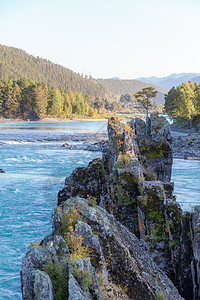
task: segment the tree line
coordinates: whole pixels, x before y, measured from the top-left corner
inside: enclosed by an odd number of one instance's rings
[[[72,114],[81,115],[88,114],[92,116],[96,111],[90,106],[92,100],[89,95],[82,96],[82,94],[77,92],[72,92],[68,90],[59,89],[51,85],[47,85],[43,82],[39,82],[39,83],[29,79],[22,79],[15,81],[2,79],[0,82],[0,115],[7,118],[15,118],[17,117],[33,119],[42,118],[47,116],[52,117],[66,117]]]
[[[38,82],[28,79],[10,80],[0,79],[0,116],[8,118],[40,119],[46,117],[57,117],[66,118],[72,115],[87,115],[92,118],[97,113],[104,113],[110,111],[117,111],[123,109],[121,104],[116,101],[110,102],[106,99],[96,98],[94,99],[87,94],[83,96],[81,93],[73,91],[60,89],[51,85],[47,85],[42,82]]]
[[[183,83],[177,87],[173,87],[165,96],[165,110],[167,114],[178,121],[187,123],[190,126],[192,126],[195,120],[200,117],[200,84],[195,82],[189,81],[190,82]]]
[[[33,56],[28,54],[23,50],[12,47],[8,47],[0,44],[0,78],[15,80],[19,80],[21,78],[28,78],[37,82],[43,82],[48,85],[50,84],[60,89],[61,88],[64,90],[68,89],[72,91],[76,91],[82,93],[83,95],[87,94],[94,98],[97,97],[105,98],[110,94],[105,88],[94,79],[90,75],[89,77],[77,74],[69,69],[57,64],[52,63],[48,60]]]

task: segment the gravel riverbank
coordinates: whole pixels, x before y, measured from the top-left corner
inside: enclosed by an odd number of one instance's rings
[[[25,135],[16,133],[15,135],[11,134],[9,139],[9,132],[6,132],[7,139],[4,139],[5,135],[6,134],[0,135],[0,145],[9,144],[24,143],[52,141],[63,141],[62,147],[72,150],[102,151],[103,147],[105,147],[107,139],[108,139],[107,132],[101,132],[75,133],[56,135],[53,133],[50,134],[45,132],[39,136],[38,134],[33,135],[32,133],[30,138],[28,134]],[[200,160],[200,133],[195,133],[195,129],[183,129],[173,124],[169,127],[171,127],[173,139],[172,145],[173,149],[174,158],[186,159],[195,160]]]
[[[172,131],[173,141],[172,143],[173,151],[174,158],[186,159],[195,160],[200,160],[200,134],[194,133],[176,132]]]
[[[200,160],[200,134],[182,131],[172,131],[173,140],[172,142],[173,152],[174,158],[194,160]],[[80,142],[75,144],[70,143],[66,143],[61,146],[67,148],[65,149],[76,150],[101,151],[107,144],[107,133],[94,133],[77,134],[66,137],[66,140],[70,142],[70,141],[75,142]],[[60,139],[63,140],[63,138]]]
[[[172,142],[173,152],[174,158],[194,160],[200,160],[200,134],[187,132],[180,132],[172,131],[173,140]],[[67,148],[65,149],[75,150],[80,149],[78,150],[98,151],[102,151],[103,147],[107,146],[106,145],[107,135],[104,133],[100,133],[96,134],[85,134],[72,136],[71,142],[72,141],[79,141],[81,142],[77,144],[73,144],[67,143],[62,146]]]

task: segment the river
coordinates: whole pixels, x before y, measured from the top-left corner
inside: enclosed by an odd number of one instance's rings
[[[6,144],[0,144],[0,168],[4,169],[6,173],[0,173],[0,245],[0,299],[21,299],[20,278],[20,272],[22,260],[31,243],[42,239],[51,232],[51,213],[57,202],[57,193],[63,186],[65,177],[69,176],[74,168],[81,166],[85,166],[94,158],[102,156],[100,152],[94,152],[75,150],[68,150],[61,147],[63,143],[67,142],[66,135],[71,134],[89,132],[105,132],[107,129],[107,121],[92,121],[80,122],[73,121],[69,122],[4,122],[0,123],[0,140]],[[174,160],[172,179],[175,183],[175,192],[177,196],[177,200],[185,210],[190,209],[193,204],[200,204],[200,161],[194,161]]]

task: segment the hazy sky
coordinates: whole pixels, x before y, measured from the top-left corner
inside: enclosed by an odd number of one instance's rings
[[[142,76],[165,76],[172,73],[193,72],[200,72],[200,0],[70,0],[0,0],[0,44],[20,48],[33,55],[48,59],[53,62],[60,64],[76,72],[91,75],[96,78],[108,78],[116,76],[122,78],[134,78]]]

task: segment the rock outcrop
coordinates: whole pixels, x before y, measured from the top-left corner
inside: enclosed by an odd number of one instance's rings
[[[145,122],[137,118],[128,124],[122,124],[117,118],[110,118],[108,125],[108,145],[105,146],[102,159],[96,159],[91,162],[88,167],[78,168],[66,179],[64,189],[58,193],[58,207],[54,209],[52,217],[53,232],[40,243],[41,250],[30,249],[23,262],[21,275],[23,299],[37,299],[38,295],[34,289],[39,279],[42,286],[48,287],[49,293],[59,299],[62,294],[71,299],[199,299],[200,282],[199,265],[200,260],[199,250],[200,238],[198,233],[199,219],[199,212],[197,208],[194,214],[188,213],[183,213],[173,193],[175,187],[171,181],[171,170],[173,161],[170,129],[164,118],[152,115],[149,120],[148,136],[145,135]],[[54,288],[53,292],[46,273],[50,276]],[[61,287],[55,279],[60,277]],[[37,280],[34,279],[37,270]],[[37,259],[40,254],[42,259]]]
[[[169,278],[160,270],[147,251],[145,243],[138,240],[138,238],[104,209],[98,206],[90,206],[90,202],[85,199],[77,197],[69,199],[58,207],[54,209],[52,221],[53,223],[53,234],[41,243],[40,247],[33,247],[27,254],[23,261],[21,275],[22,283],[23,299],[44,299],[46,298],[39,298],[40,295],[49,295],[46,299],[54,299],[54,292],[49,277],[45,271],[45,265],[52,263],[58,264],[62,250],[67,247],[63,244],[60,250],[53,241],[62,228],[65,221],[65,215],[73,208],[78,210],[80,220],[75,224],[75,236],[82,238],[82,243],[90,248],[90,257],[73,260],[68,256],[65,262],[68,268],[68,299],[107,299],[139,299],[160,299],[161,295],[168,299],[183,299]],[[47,246],[51,244],[51,249]]]
[[[130,126],[135,130],[136,138],[139,148],[140,155],[144,157],[144,162],[145,166],[149,168],[153,168],[153,169],[157,176],[157,179],[163,182],[171,182],[171,171],[173,162],[172,143],[172,136],[170,130],[169,125],[167,121],[164,117],[160,117],[152,114],[150,117],[148,122],[149,126],[148,132],[148,136],[145,135],[145,122],[140,119],[134,119],[130,122]]]

